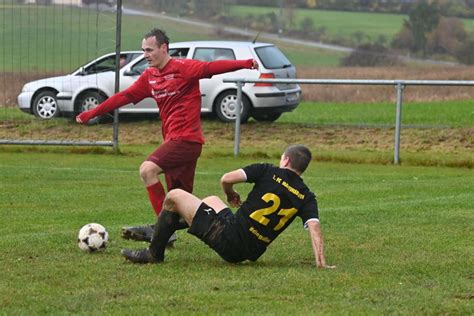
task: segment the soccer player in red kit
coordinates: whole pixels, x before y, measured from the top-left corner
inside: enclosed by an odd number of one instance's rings
[[[142,49],[149,66],[135,82],[129,88],[112,96],[95,108],[80,114],[76,117],[76,122],[85,124],[93,118],[105,114],[129,103],[137,103],[147,97],[152,97],[157,103],[162,123],[162,130],[163,142],[140,166],[140,176],[148,192],[149,198],[156,215],[160,213],[166,193],[158,176],[163,172],[168,190],[179,188],[192,194],[195,170],[204,142],[200,119],[201,107],[201,94],[199,88],[199,80],[203,78],[209,78],[214,75],[244,69],[258,69],[258,64],[254,59],[242,60],[222,60],[210,62],[204,62],[196,60],[171,58],[168,51],[169,40],[164,31],[157,29],[153,29],[145,35],[142,44]],[[122,237],[135,240],[150,241],[153,231],[152,225],[132,227],[123,227],[122,232]],[[176,240],[173,236],[170,241]]]

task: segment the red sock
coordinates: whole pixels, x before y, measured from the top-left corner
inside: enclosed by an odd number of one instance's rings
[[[147,187],[149,198],[155,213],[157,216],[160,214],[164,200],[165,196],[165,192],[163,187],[161,183],[157,181],[157,183]]]

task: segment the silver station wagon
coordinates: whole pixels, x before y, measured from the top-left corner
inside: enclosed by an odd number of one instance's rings
[[[235,83],[224,83],[223,78],[249,78],[253,79],[264,78],[276,78],[289,79],[296,78],[296,69],[280,50],[274,44],[231,41],[194,41],[170,43],[169,52],[173,58],[187,58],[205,61],[243,59],[255,58],[259,64],[259,71],[245,69],[214,76],[209,79],[200,79],[200,87],[202,98],[202,113],[213,113],[223,122],[235,121],[237,92]],[[91,61],[69,75],[38,80],[25,84],[17,99],[19,108],[23,111],[34,115],[41,119],[50,119],[60,116],[73,117],[83,111],[93,108],[114,94],[115,78],[115,53],[110,53]],[[285,112],[292,111],[299,104],[301,97],[301,87],[296,84],[282,84],[246,83],[243,88],[241,119],[243,123],[251,117],[260,121],[275,121]],[[124,90],[132,84],[148,66],[141,51],[121,52],[120,90]],[[159,109],[153,99],[147,98],[136,104],[130,104],[120,108],[118,113],[158,113]]]

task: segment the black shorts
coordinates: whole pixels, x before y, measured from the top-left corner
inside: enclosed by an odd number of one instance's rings
[[[217,213],[216,211],[204,203],[202,203],[199,207],[195,215],[191,227],[187,230],[190,234],[194,235],[203,241],[211,248],[219,254],[226,261],[234,263],[241,262],[247,260],[246,251],[238,230],[239,227],[234,215],[230,209],[226,208]]]

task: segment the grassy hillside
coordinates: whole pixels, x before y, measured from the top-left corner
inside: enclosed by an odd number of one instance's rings
[[[61,6],[50,6],[46,7],[38,6],[15,6],[1,8],[3,27],[0,31],[0,42],[2,43],[0,51],[0,69],[13,72],[46,71],[69,71],[96,57],[106,53],[113,52],[115,48],[115,13],[98,13],[92,10]],[[210,36],[193,29],[184,32],[174,23],[145,17],[129,16],[123,16],[122,35],[122,50],[141,50],[141,39],[144,33],[156,26],[162,27],[168,31],[170,37],[175,41],[194,39],[204,39]]]
[[[389,42],[401,28],[404,20],[408,16],[395,14],[356,12],[329,11],[302,9],[298,9],[294,11],[294,25],[299,26],[301,21],[308,17],[312,19],[315,27],[325,27],[328,35],[331,39],[342,38],[350,38],[354,32],[362,32],[369,36],[372,41],[383,35]],[[262,7],[254,6],[231,6],[230,11],[231,15],[243,17],[253,13],[253,15],[266,14],[272,12],[279,16],[279,8]],[[474,31],[474,19],[462,19],[467,31]]]
[[[86,62],[106,53],[114,51],[115,47],[115,13],[110,13],[64,6],[38,6],[0,5],[0,71],[11,72],[32,73],[55,72],[66,73],[75,69]],[[155,26],[166,30],[172,42],[191,40],[220,39],[232,39],[231,36],[216,35],[215,30],[181,24],[164,19],[138,16],[123,15],[122,28],[122,50],[141,50],[141,36]],[[341,55],[314,49],[297,47],[290,45],[281,45],[281,47],[295,63],[302,63],[306,65],[337,65]]]

